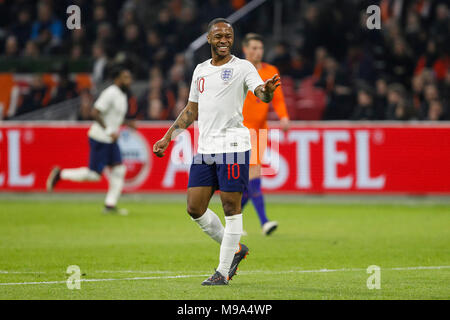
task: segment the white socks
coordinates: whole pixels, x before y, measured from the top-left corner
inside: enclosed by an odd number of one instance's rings
[[[122,192],[124,184],[124,180],[126,172],[126,166],[122,165],[112,167],[109,179],[109,187],[105,202],[105,205],[109,207],[115,207]]]
[[[243,230],[243,219],[242,214],[225,217],[226,223],[223,238],[220,249],[220,261],[219,265],[217,269],[223,276],[227,278],[229,273],[230,268],[235,254],[239,249],[239,243]]]
[[[100,175],[96,172],[89,169],[90,168],[82,167],[84,168],[70,169],[63,169],[60,174],[61,179],[63,180],[67,180],[77,182],[93,181],[98,181],[101,179],[101,175]]]
[[[202,230],[214,240],[220,244],[222,243],[223,236],[224,232],[224,228],[219,218],[213,211],[208,208],[206,212],[198,219],[192,219],[199,225]]]
[[[111,207],[115,207],[121,194],[124,184],[124,180],[126,172],[126,167],[122,165],[112,167],[109,179],[109,187],[105,202],[105,205]],[[63,169],[60,174],[62,180],[67,180],[75,182],[95,182],[100,181],[101,175],[96,172],[89,169],[90,168],[82,167],[84,168],[68,169]]]
[[[224,228],[218,216],[214,212],[209,209],[198,219],[193,219],[200,227],[204,232],[221,245],[220,250],[220,261],[217,269],[221,274],[227,278],[235,254],[239,249],[239,243],[243,230],[243,219],[242,214],[226,217],[225,216],[226,226]]]

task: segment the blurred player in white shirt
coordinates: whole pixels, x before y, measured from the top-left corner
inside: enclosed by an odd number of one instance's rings
[[[94,105],[92,112],[92,116],[95,121],[88,133],[90,149],[89,167],[70,169],[61,169],[58,167],[53,168],[47,180],[47,189],[50,193],[59,181],[64,180],[75,182],[96,182],[100,180],[103,172],[106,167],[110,167],[109,187],[105,201],[104,213],[117,213],[123,215],[128,215],[127,209],[117,209],[117,204],[123,188],[126,171],[126,167],[122,163],[121,153],[117,142],[121,125],[125,124],[133,128],[135,127],[134,121],[129,121],[125,120],[128,108],[128,102],[127,93],[130,87],[132,80],[131,72],[126,68],[118,67],[113,71],[112,75],[114,83],[105,89],[100,95]]]
[[[248,183],[251,142],[249,130],[243,125],[243,106],[248,90],[252,92],[263,101],[267,103],[272,100],[274,91],[279,85],[279,76],[275,75],[264,83],[256,69],[250,62],[231,55],[231,49],[234,42],[234,29],[227,20],[220,18],[212,21],[208,27],[208,42],[211,46],[212,58],[198,65],[194,71],[189,99],[186,107],[162,139],[155,143],[153,151],[157,156],[162,157],[170,142],[176,137],[178,129],[186,129],[198,118],[199,133],[198,146],[198,153],[194,158],[190,170],[187,197],[187,212],[206,234],[221,245],[220,250],[219,264],[214,274],[203,282],[202,285],[227,285],[229,280],[235,275],[239,263],[245,258],[249,251],[247,247],[239,242],[243,229],[241,205],[242,193],[246,190]],[[219,218],[208,206],[211,198],[216,190],[219,190],[226,221],[225,228]]]

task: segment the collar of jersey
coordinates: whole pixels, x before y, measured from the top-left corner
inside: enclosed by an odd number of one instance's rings
[[[233,55],[231,55],[232,58],[226,63],[222,65],[218,66],[216,66],[212,65],[212,57],[210,60],[208,64],[209,64],[209,66],[216,68],[221,68],[227,65],[233,61],[234,61],[236,57]]]

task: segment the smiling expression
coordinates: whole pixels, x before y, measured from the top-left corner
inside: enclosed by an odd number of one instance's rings
[[[225,23],[221,22],[214,25],[211,29],[207,37],[208,41],[213,51],[216,55],[221,57],[225,57],[231,54],[231,48],[234,42],[234,33],[233,29],[230,24]]]

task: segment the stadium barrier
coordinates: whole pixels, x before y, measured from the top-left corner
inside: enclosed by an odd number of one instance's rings
[[[278,169],[270,171],[270,166],[265,166],[270,174],[263,177],[263,187],[267,192],[296,193],[358,193],[393,194],[450,194],[450,123],[419,122],[415,123],[365,122],[295,122],[288,134],[278,130],[273,122],[267,154],[270,160],[278,159]],[[0,192],[44,192],[46,179],[52,167],[56,165],[66,168],[86,166],[89,153],[87,135],[89,123],[63,122],[3,122],[0,126]],[[153,123],[140,123],[139,131],[123,130],[119,141],[127,168],[126,192],[185,192],[188,178],[189,163],[179,159],[191,159],[194,142],[194,131],[193,127],[182,135],[184,142],[172,143],[162,160],[151,153],[153,143],[162,137],[170,123]],[[104,191],[107,186],[107,177],[100,182],[91,184],[79,184],[63,182],[58,186],[57,192],[94,191]]]

